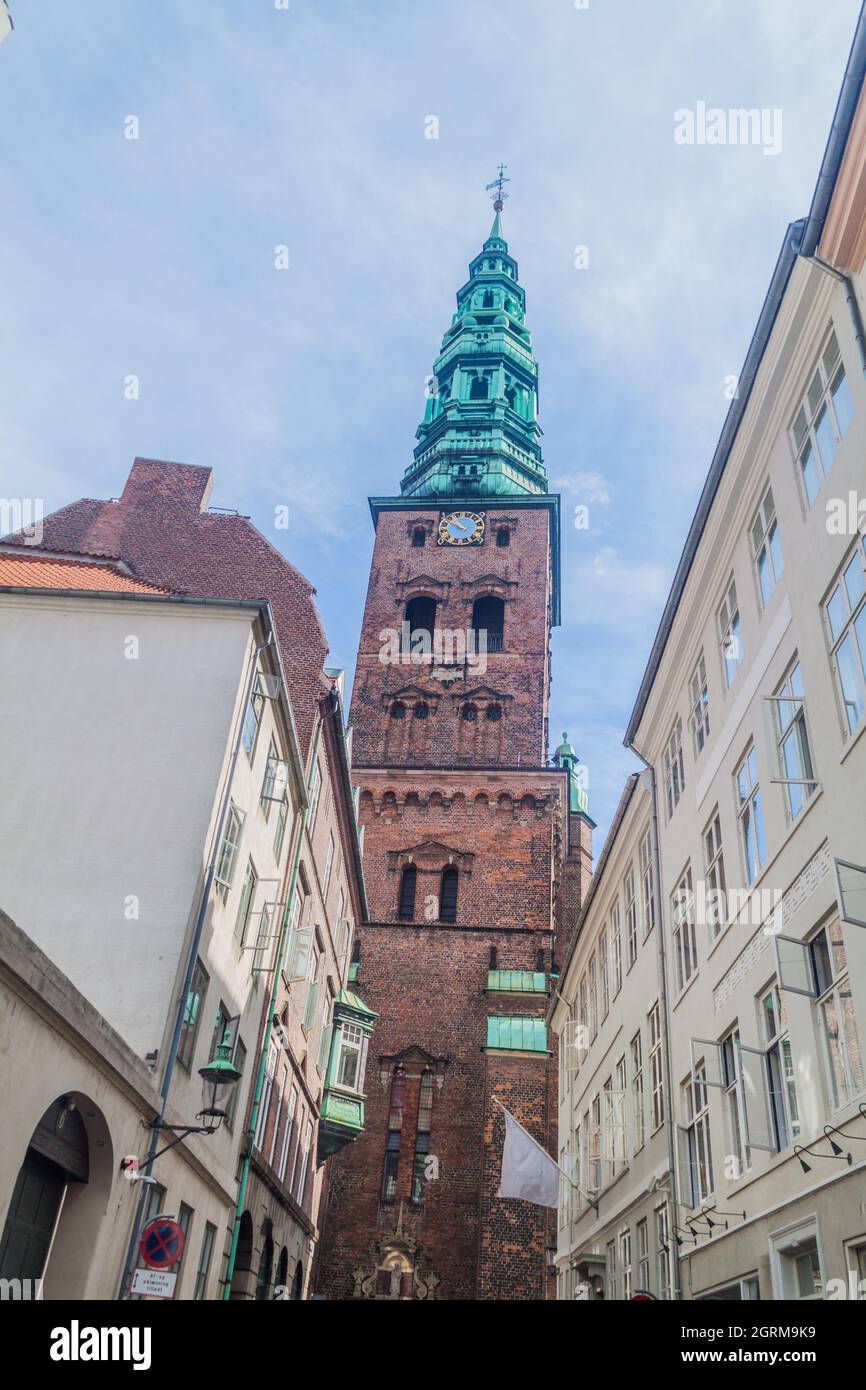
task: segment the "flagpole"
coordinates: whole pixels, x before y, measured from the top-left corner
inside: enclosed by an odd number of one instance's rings
[[[492,1095],[491,1100],[508,1114],[517,1126],[537,1147],[541,1148],[545,1155],[561,1175],[565,1177],[574,1189],[580,1193],[594,1209],[598,1213],[598,1202],[588,1195],[553,1158],[525,1128],[499,1099]]]

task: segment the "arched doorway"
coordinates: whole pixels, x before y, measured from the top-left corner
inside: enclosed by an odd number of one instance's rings
[[[301,1262],[297,1262],[293,1280],[291,1296],[292,1301],[302,1301],[303,1287],[303,1270]]]
[[[84,1297],[88,1266],[81,1259],[82,1241],[86,1244],[105,1208],[112,1177],[112,1149],[104,1117],[86,1096],[70,1093],[59,1097],[47,1108],[33,1132],[16,1180],[0,1240],[0,1277],[7,1279],[44,1279],[43,1296],[50,1298]]]
[[[238,1240],[233,1275],[231,1283],[230,1300],[242,1300],[254,1298],[254,1285],[252,1265],[253,1255],[253,1225],[250,1211],[244,1211],[240,1219]]]
[[[265,1301],[270,1298],[274,1256],[274,1245],[271,1222],[267,1219],[262,1226],[262,1243],[257,1274],[255,1296],[256,1301]]]
[[[284,1246],[281,1250],[280,1255],[278,1260],[274,1291],[274,1299],[285,1300],[288,1294],[287,1286],[288,1278],[288,1249]]]

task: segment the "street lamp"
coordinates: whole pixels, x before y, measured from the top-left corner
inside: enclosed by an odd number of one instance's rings
[[[198,1071],[202,1081],[202,1109],[196,1118],[204,1118],[206,1122],[201,1128],[201,1132],[213,1132],[228,1115],[232,1098],[241,1074],[232,1061],[231,1029],[226,1029],[222,1041],[216,1049],[213,1059]]]

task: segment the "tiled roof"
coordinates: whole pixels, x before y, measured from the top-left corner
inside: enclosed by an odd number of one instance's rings
[[[0,585],[5,586],[109,592],[168,593],[168,590],[126,574],[111,564],[79,561],[47,556],[11,554],[0,549]]]
[[[213,473],[209,468],[136,458],[119,501],[81,499],[43,518],[42,549],[103,560],[122,559],[136,574],[170,591],[195,596],[271,601],[303,757],[310,747],[319,703],[331,687],[323,672],[329,646],[314,601],[315,588],[245,516],[207,511]],[[21,548],[21,538],[12,536],[0,543],[0,555],[10,545]]]

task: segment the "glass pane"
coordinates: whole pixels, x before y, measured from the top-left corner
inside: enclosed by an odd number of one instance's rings
[[[774,1152],[776,1147],[769,1107],[764,1055],[752,1049],[738,1045],[742,1081],[743,1107],[745,1119],[747,1144]]]
[[[820,478],[811,441],[811,438],[806,445],[800,459],[800,464],[803,476],[804,486],[809,506],[813,504],[820,487]]]
[[[796,444],[798,448],[802,444],[807,432],[807,419],[805,411],[801,406],[795,419],[793,428]]]
[[[757,756],[754,746],[749,752],[747,759],[747,765],[752,788],[757,784],[758,779]]]
[[[765,607],[772,594],[774,583],[767,550],[764,546],[760,552],[757,564],[760,588],[763,603]]]
[[[814,414],[821,400],[823,389],[820,373],[816,371],[808,389],[807,398],[810,415]]]
[[[866,590],[866,573],[864,573],[863,563],[858,549],[846,568],[844,572],[845,588],[852,611]]]
[[[827,604],[827,612],[832,636],[834,640],[838,638],[844,628],[848,613],[845,596],[841,586],[837,586]]]
[[[764,526],[762,514],[760,511],[753,524],[752,531],[753,549],[755,554],[757,554],[762,543]]]
[[[798,726],[795,726],[783,741],[782,747],[785,776],[793,781],[804,777],[804,770],[801,763],[798,733]],[[805,795],[804,786],[791,784],[787,788],[791,817],[796,817],[803,806]]]
[[[769,544],[776,580],[781,576],[783,569],[783,559],[781,545],[779,538],[778,526],[774,520],[771,526],[768,536]]]
[[[815,986],[810,961],[809,948],[801,942],[778,936],[775,940],[777,957],[779,981],[782,990],[791,990],[815,997]]]
[[[843,369],[835,379],[832,388],[832,397],[835,410],[840,438],[844,437],[853,416],[853,404],[850,391],[850,387]]]
[[[866,927],[866,867],[852,866],[837,861],[842,913],[844,920],[852,924]]]
[[[825,405],[821,410],[815,424],[815,433],[821,462],[825,473],[829,471],[834,461],[836,452],[836,441],[830,417]]]
[[[828,379],[831,377],[833,369],[839,358],[839,350],[835,332],[832,332],[829,339],[823,355],[823,363]]]
[[[848,721],[849,730],[853,732],[864,715],[864,698],[862,682],[855,654],[852,636],[848,633],[836,651],[836,659],[846,716]]]
[[[838,1016],[835,997],[832,995],[821,1005],[826,1051],[829,1067],[829,1078],[831,1086],[833,1109],[845,1103],[848,1096]]]

